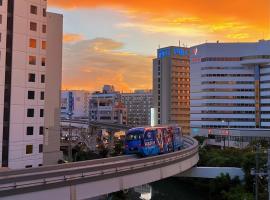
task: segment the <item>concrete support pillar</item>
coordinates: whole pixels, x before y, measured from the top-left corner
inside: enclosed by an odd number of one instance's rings
[[[70,188],[70,200],[77,200],[76,187],[76,185],[71,185]]]

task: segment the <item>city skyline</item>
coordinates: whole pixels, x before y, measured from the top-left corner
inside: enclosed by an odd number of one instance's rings
[[[269,1],[265,0],[260,0],[255,3],[248,3],[242,0],[233,1],[229,4],[224,0],[218,2],[206,1],[202,4],[198,1],[176,1],[174,0],[166,1],[161,0],[157,2],[149,1],[115,1],[111,0],[104,2],[90,1],[49,0],[49,10],[64,13],[64,43],[63,76],[63,89],[75,89],[98,90],[104,84],[110,84],[115,83],[116,89],[122,91],[127,91],[136,89],[151,88],[152,60],[155,56],[158,46],[164,47],[172,45],[177,46],[180,40],[182,46],[184,44],[190,46],[197,45],[206,42],[214,42],[218,40],[222,42],[255,42],[262,38],[266,39],[270,39],[269,22]],[[254,15],[249,14],[252,11]]]

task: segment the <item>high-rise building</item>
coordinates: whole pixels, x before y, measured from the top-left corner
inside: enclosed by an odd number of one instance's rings
[[[90,93],[89,91],[75,90],[66,90],[61,92],[61,117],[66,119],[69,118],[69,114],[71,111],[73,119],[74,118],[88,118],[89,116],[89,105]]]
[[[191,127],[195,127],[192,132],[211,132],[212,129],[229,128],[231,133],[235,130],[260,129],[270,129],[270,41],[260,40],[262,41],[251,43],[207,43],[192,47],[191,52]],[[203,129],[196,129],[196,127],[201,128]]]
[[[60,99],[62,56],[62,15],[46,12],[47,0],[4,0],[0,2],[0,50],[1,52],[0,65],[0,162],[2,167],[7,167],[13,169],[29,167],[36,167],[45,164],[57,163],[60,155],[59,132]]]
[[[190,88],[190,83],[189,72],[190,68],[189,63],[189,49],[182,47],[175,47],[171,46],[171,47],[162,48],[157,50],[157,58],[153,60],[153,85],[154,119],[155,124],[177,124],[182,127],[183,133],[188,134],[189,132],[189,126],[190,112],[189,108]]]
[[[91,94],[91,97],[89,103],[89,119],[92,121],[110,123],[127,124],[127,110],[125,106],[121,101],[121,99],[120,92],[115,91],[113,86],[111,86],[105,85],[102,92],[96,92]]]
[[[133,127],[138,126],[150,125],[151,123],[151,109],[153,106],[153,99],[152,90],[135,90],[134,93],[122,93],[121,96],[121,101],[123,102],[127,109],[127,124]]]

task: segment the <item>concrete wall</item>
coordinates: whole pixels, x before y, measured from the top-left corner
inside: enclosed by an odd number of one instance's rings
[[[44,165],[56,164],[61,157],[60,148],[60,109],[61,87],[62,65],[62,48],[63,26],[63,17],[64,16],[52,13],[48,13],[48,31],[47,35],[48,39],[48,53],[47,51],[48,62],[47,60],[48,65],[46,69],[47,78],[46,83],[45,106],[45,124],[44,147]]]

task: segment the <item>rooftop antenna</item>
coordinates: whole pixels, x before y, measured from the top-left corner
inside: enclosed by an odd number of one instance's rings
[[[179,47],[181,47],[181,43],[179,39]]]
[[[160,43],[158,46],[159,50],[160,48]]]

